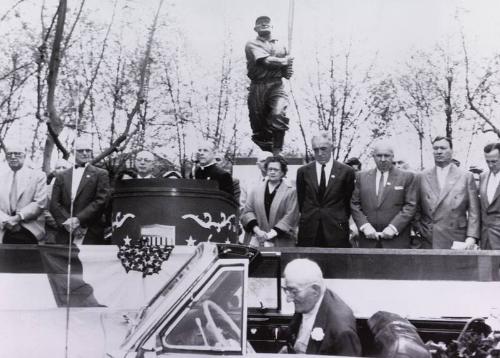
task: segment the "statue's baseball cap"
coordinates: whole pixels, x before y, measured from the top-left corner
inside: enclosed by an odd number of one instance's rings
[[[266,16],[258,16],[255,22],[255,26],[264,25],[268,25],[272,22],[271,21],[270,17]]]

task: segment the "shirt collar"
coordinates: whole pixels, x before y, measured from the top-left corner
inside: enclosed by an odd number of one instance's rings
[[[268,40],[263,37],[259,36],[257,36],[257,40],[265,43],[269,42],[273,42],[273,43],[277,41],[276,39],[272,37]]]
[[[201,169],[205,169],[211,166],[216,164],[215,160],[214,162],[213,160],[212,162],[204,166],[200,165],[200,167]]]
[[[303,319],[307,319],[315,318],[319,310],[319,308],[323,299],[324,295],[325,292],[323,292],[314,306],[312,310],[306,313],[303,313]],[[313,324],[314,326],[314,321]]]
[[[333,155],[332,155],[329,160],[329,161],[324,164],[326,169],[327,166],[328,167],[332,166],[333,164]],[[321,168],[322,164],[317,161],[316,162],[317,167]]]

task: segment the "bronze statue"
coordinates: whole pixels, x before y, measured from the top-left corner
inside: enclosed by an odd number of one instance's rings
[[[247,62],[247,74],[251,81],[248,99],[249,116],[253,133],[252,138],[253,142],[265,151],[272,151],[274,155],[278,155],[282,150],[285,132],[288,128],[289,119],[285,116],[288,103],[288,97],[282,82],[282,78],[289,79],[293,73],[293,59],[284,47],[279,45],[277,40],[272,37],[271,32],[272,27],[270,18],[266,16],[261,16],[256,19],[254,30],[259,34],[256,39],[248,41],[245,47]]]

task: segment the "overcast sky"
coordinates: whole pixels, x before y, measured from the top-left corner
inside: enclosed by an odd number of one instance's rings
[[[496,0],[295,0],[295,10],[292,52],[296,58],[296,66],[303,73],[295,75],[295,81],[304,80],[309,67],[308,63],[313,57],[316,49],[334,48],[340,54],[350,45],[356,62],[369,64],[377,53],[377,69],[390,73],[397,70],[415,50],[431,50],[438,42],[450,51],[460,51],[459,41],[461,27],[466,37],[471,55],[477,61],[484,57],[500,52],[500,1]],[[163,12],[175,19],[186,40],[186,44],[191,54],[202,59],[207,66],[219,65],[225,37],[230,33],[230,43],[235,54],[241,53],[241,60],[244,61],[244,45],[247,40],[254,37],[253,27],[256,16],[267,15],[273,19],[275,35],[286,44],[288,31],[288,16],[289,0],[166,0]],[[134,47],[136,42],[144,43],[146,29],[150,24],[158,1],[119,0],[119,9],[125,5],[134,8],[133,16],[127,15],[130,23],[125,39]],[[104,22],[109,21],[113,0],[87,0],[86,9],[93,11],[96,18]],[[27,0],[19,9],[20,13],[18,18],[38,26],[40,0]],[[485,140],[480,139],[474,145],[472,162],[482,161],[479,149]],[[0,5],[1,16],[19,0],[1,0]],[[69,4],[71,12],[76,9],[81,1],[71,0]],[[46,0],[46,4],[56,4],[57,0]],[[413,135],[410,140],[417,140]],[[9,29],[3,28],[2,33]]]

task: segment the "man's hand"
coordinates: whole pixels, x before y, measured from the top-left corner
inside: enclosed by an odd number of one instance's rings
[[[396,233],[392,227],[391,226],[387,226],[382,232],[382,236],[381,234],[382,239],[393,239],[396,234]]]
[[[78,218],[76,217],[70,217],[64,222],[63,223],[64,228],[70,233],[74,230],[80,227],[80,222]]]
[[[10,229],[14,227],[18,224],[20,223],[21,219],[19,215],[15,215],[13,216],[8,216],[8,218],[7,219],[3,221],[3,225],[10,230]]]
[[[365,225],[362,230],[363,233],[367,239],[378,240],[378,234],[376,230],[374,229],[372,225],[368,223],[368,224]]]
[[[465,249],[468,250],[476,250],[478,249],[478,245],[476,243],[476,239],[471,237],[467,237],[465,241],[466,246]]]
[[[259,243],[262,243],[268,239],[266,231],[261,230],[257,225],[253,230],[254,233],[256,238],[258,239]]]
[[[288,352],[288,347],[286,346],[282,346],[282,348],[276,353],[281,354],[287,354]]]

